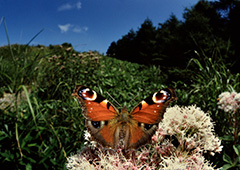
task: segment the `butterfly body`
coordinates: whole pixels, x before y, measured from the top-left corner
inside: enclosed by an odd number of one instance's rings
[[[110,147],[115,149],[119,144],[124,146],[125,149],[129,149],[131,148],[135,149],[149,141],[157,128],[157,124],[161,121],[166,108],[170,102],[176,99],[176,95],[174,90],[170,88],[166,89],[160,91],[155,93],[141,102],[129,112],[125,106],[120,111],[106,99],[97,93],[93,90],[85,86],[78,85],[76,86],[72,95],[76,97],[80,103],[82,108],[82,113],[86,119],[86,126],[94,140],[98,141],[102,145],[105,147]]]

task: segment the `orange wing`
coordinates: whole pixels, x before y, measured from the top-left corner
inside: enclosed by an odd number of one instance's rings
[[[150,141],[151,137],[155,132],[158,126],[157,125],[162,119],[164,113],[170,102],[171,102],[177,98],[174,89],[168,88],[155,93],[138,104],[130,113],[132,117],[133,121],[134,121],[138,122],[130,125],[130,131],[129,144],[128,148],[137,148],[142,145]]]
[[[99,95],[93,90],[89,88],[84,86],[79,85],[77,86],[76,86],[73,93],[72,92],[72,96],[76,97],[81,105],[82,110],[82,114],[88,119],[92,120],[93,121],[99,121],[110,120],[114,118],[119,113],[118,109],[113,106],[110,102],[100,95]]]
[[[81,105],[82,110],[82,114],[84,115],[86,119],[85,123],[88,130],[94,140],[97,141],[105,147],[105,146],[109,147],[113,147],[114,145],[114,128],[113,128],[111,123],[110,123],[119,113],[118,109],[113,106],[110,102],[100,95],[99,95],[93,90],[85,86],[77,85],[79,86],[76,86],[73,93],[72,92],[72,96],[76,97]]]
[[[171,88],[166,88],[155,93],[151,96],[147,98],[138,104],[131,112],[133,119],[141,123],[150,124],[154,124],[158,123],[162,120],[163,116],[164,113],[170,102],[171,102],[177,98],[176,95],[175,90]]]

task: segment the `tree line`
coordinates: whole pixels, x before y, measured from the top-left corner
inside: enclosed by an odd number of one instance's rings
[[[156,28],[148,17],[141,25],[137,31],[131,30],[119,40],[112,42],[107,51],[108,56],[120,59],[147,65],[152,64],[159,65],[164,68],[174,67],[175,68],[185,68],[191,58],[196,58],[201,61],[207,56],[228,64],[229,68],[234,72],[239,72],[240,64],[240,23],[239,25],[240,17],[240,0],[222,0],[209,2],[204,0],[200,0],[198,3],[189,9],[185,9],[183,16],[183,21],[178,20],[175,15],[172,14],[169,19],[163,23],[159,23]]]

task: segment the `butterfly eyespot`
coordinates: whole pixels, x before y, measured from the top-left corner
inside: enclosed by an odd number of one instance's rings
[[[91,123],[93,127],[98,129],[98,127],[99,129],[101,125],[101,121],[91,121]]]
[[[83,87],[81,88],[80,88],[78,93],[80,97],[81,97],[86,100],[93,101],[97,98],[97,93],[95,91],[88,88]]]
[[[164,90],[161,90],[161,91],[154,93],[152,99],[155,103],[163,103],[169,99],[170,97],[170,93]],[[159,107],[158,105],[157,107]]]
[[[144,129],[147,130],[151,129],[153,126],[154,125],[148,124],[144,124]]]
[[[138,126],[144,128],[146,130],[152,129],[151,128],[155,125],[151,124],[147,124],[138,122]]]

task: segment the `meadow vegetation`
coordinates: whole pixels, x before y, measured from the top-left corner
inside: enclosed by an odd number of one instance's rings
[[[160,66],[147,66],[120,60],[105,56],[93,51],[85,52],[81,53],[74,51],[70,44],[65,44],[47,47],[41,46],[34,47],[19,45],[11,45],[15,59],[13,61],[8,47],[6,46],[0,48],[1,54],[0,76],[1,80],[1,134],[0,132],[1,148],[1,165],[12,169],[37,167],[42,168],[60,169],[65,167],[66,157],[79,150],[83,145],[84,118],[81,114],[79,103],[70,96],[76,84],[81,84],[89,86],[106,97],[114,104],[119,107],[126,106],[130,109],[142,99],[161,88],[170,86],[175,88],[177,93],[178,99],[176,104],[188,106],[194,104],[210,114],[215,124],[216,131],[217,135],[223,139],[224,151],[220,154],[215,156],[213,161],[220,166],[222,165],[222,157],[225,152],[229,155],[233,154],[232,143],[233,145],[232,125],[228,123],[230,117],[223,111],[218,109],[217,103],[218,95],[225,91],[239,91],[239,74],[233,74],[226,68],[224,63],[219,63],[208,58],[202,63],[193,58],[190,63],[198,68],[198,72],[192,73],[193,78],[190,83],[175,79],[169,79],[168,74],[162,72]],[[110,93],[122,106],[119,106],[110,98],[106,92]]]
[[[232,69],[233,62],[239,51],[235,50],[230,41],[214,39],[220,43],[215,43],[205,46],[213,39],[209,39],[200,45],[197,38],[205,35],[192,35],[192,41],[196,42],[186,54],[184,60],[179,62],[180,66],[173,65],[167,66],[168,61],[175,59],[167,56],[168,52],[160,50],[162,58],[153,54],[141,52],[136,60],[126,61],[126,58],[121,58],[122,54],[129,56],[125,52],[117,57],[113,42],[109,48],[107,56],[96,51],[80,52],[75,51],[69,43],[45,46],[41,45],[35,46],[15,44],[0,47],[0,166],[9,169],[66,169],[66,158],[75,153],[83,147],[84,143],[83,133],[85,129],[84,121],[79,104],[71,95],[75,85],[79,84],[88,86],[104,96],[119,108],[126,106],[130,109],[147,96],[164,87],[172,87],[176,89],[178,99],[174,104],[181,106],[195,105],[210,115],[213,120],[216,134],[222,141],[223,151],[213,157],[206,154],[205,157],[219,167],[226,165],[236,168],[240,163],[240,148],[239,141],[240,133],[236,126],[240,121],[238,117],[219,109],[218,102],[219,95],[223,92],[240,92],[240,77],[239,72],[236,68]],[[145,65],[143,61],[147,61],[148,55],[152,56],[151,61]],[[119,102],[121,107],[110,97],[108,93]],[[167,49],[176,39],[170,41],[164,40],[169,43]],[[161,48],[158,46],[152,46],[155,50]],[[170,27],[172,22],[168,22],[166,26]],[[131,47],[125,44],[120,47]],[[150,44],[155,41],[149,40]],[[227,55],[232,56],[229,60]],[[169,36],[172,33],[166,32]],[[157,64],[152,63],[157,60]]]

